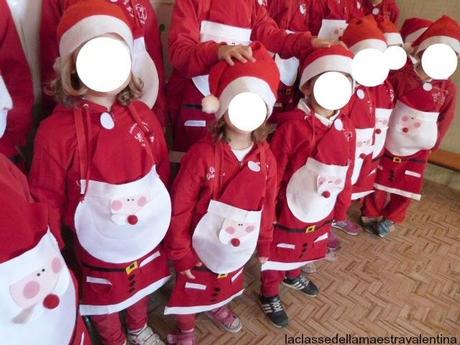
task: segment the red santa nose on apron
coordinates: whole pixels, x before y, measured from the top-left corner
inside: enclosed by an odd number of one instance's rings
[[[60,299],[57,295],[53,294],[49,294],[44,300],[43,302],[43,306],[48,309],[55,309],[60,303]]]
[[[130,225],[134,225],[138,223],[138,217],[135,215],[130,215],[127,217],[127,221]]]

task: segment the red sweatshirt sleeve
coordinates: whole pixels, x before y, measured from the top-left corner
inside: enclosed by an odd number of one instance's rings
[[[200,43],[200,21],[198,17],[198,6],[200,1],[188,0],[177,0],[174,6],[169,37],[169,49],[170,61],[174,68],[184,77],[190,78],[208,73],[211,66],[218,62],[218,43],[211,41]]]
[[[52,130],[44,121],[40,127],[35,138],[34,153],[31,170],[29,174],[30,189],[33,196],[36,200],[47,203],[51,210],[51,216],[55,218],[52,223],[55,224],[62,224],[64,209],[67,200],[66,193],[66,170],[59,158],[56,154],[52,152],[51,145]]]
[[[147,21],[144,28],[145,32],[145,39],[147,52],[148,52],[154,62],[158,72],[159,80],[159,88],[158,97],[153,108],[163,128],[167,126],[167,104],[165,92],[165,74],[163,56],[161,40],[161,36],[156,14],[152,6],[148,0],[145,0],[145,6],[148,12],[147,17]]]
[[[199,199],[203,184],[205,183],[205,165],[202,159],[202,154],[196,145],[183,157],[181,164],[181,168],[174,182],[172,190],[172,217],[171,224],[165,239],[165,247],[169,258],[173,261],[176,271],[180,272],[194,267],[198,260],[192,248],[192,236],[193,232],[192,223],[196,205]]]
[[[273,237],[273,223],[276,217],[275,212],[275,208],[278,188],[277,185],[277,170],[275,157],[267,144],[266,149],[267,178],[266,187],[266,192],[262,215],[261,227],[258,242],[258,257],[270,257],[270,248]]]
[[[284,177],[285,171],[289,161],[291,154],[292,148],[290,139],[293,138],[288,124],[285,124],[278,127],[273,136],[270,142],[270,147],[274,157],[276,161],[277,171],[277,195],[282,183]]]
[[[351,122],[352,121],[347,121],[348,123],[347,129],[349,138],[350,138],[349,142],[348,157],[349,166],[347,172],[345,184],[343,191],[339,194],[336,203],[334,213],[335,211],[334,220],[339,221],[343,221],[347,219],[347,213],[349,208],[351,204],[352,187],[351,178],[354,167],[355,156],[356,142],[355,131]]]
[[[438,120],[438,137],[437,142],[433,150],[438,150],[446,134],[454,119],[456,112],[457,92],[457,88],[455,84],[449,80],[446,82],[447,86],[447,90],[446,99],[441,109],[440,110],[440,114]]]
[[[59,55],[59,46],[57,36],[57,27],[64,10],[64,0],[43,0],[42,5],[41,21],[39,35],[40,45],[40,68],[42,89],[44,90],[55,77],[55,73],[53,67],[56,59]],[[52,96],[48,96],[43,91],[43,104],[46,110],[50,112],[56,103]]]
[[[10,157],[18,153],[16,147],[25,145],[27,141],[27,136],[31,128],[33,120],[32,110],[34,99],[32,80],[31,73],[9,7],[5,0],[0,0],[0,68],[2,71],[2,76],[13,102],[13,108],[8,112],[6,132],[0,140],[0,152]]]
[[[312,36],[310,32],[303,32],[288,34],[284,29],[280,29],[276,23],[268,14],[266,8],[259,5],[257,1],[253,1],[253,23],[251,39],[254,41],[261,41],[269,51],[279,54],[282,58],[290,58],[294,56],[302,56],[303,52],[311,48],[311,42]]]

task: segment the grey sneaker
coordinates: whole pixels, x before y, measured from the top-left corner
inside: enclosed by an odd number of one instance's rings
[[[165,345],[165,343],[160,339],[158,335],[154,333],[152,329],[147,326],[139,332],[135,333],[128,331],[127,337],[128,339],[128,344],[133,345]]]

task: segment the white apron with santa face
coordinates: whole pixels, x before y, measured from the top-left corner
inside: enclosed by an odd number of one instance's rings
[[[392,114],[385,147],[393,154],[397,156],[408,156],[422,150],[429,150],[435,146],[438,136],[438,128],[437,123],[439,112],[426,112],[418,110],[398,101]]]
[[[287,203],[290,210],[295,217],[305,223],[316,223],[326,218],[334,209],[337,197],[344,188],[348,166],[341,166],[323,163],[309,156],[305,165],[294,173],[289,181],[286,190]]]
[[[288,59],[284,59],[279,56],[279,54],[275,54],[275,62],[277,66],[280,73],[280,80],[284,85],[289,86],[294,85],[298,75],[298,70],[300,62],[298,58],[292,57]],[[287,30],[285,31],[289,34],[295,33],[293,31]]]
[[[375,130],[373,155],[372,156],[373,159],[379,157],[382,152],[384,147],[388,129],[389,120],[393,110],[392,109],[376,108],[376,121]]]
[[[0,265],[0,337],[5,344],[12,345],[40,344],[45,345],[67,345],[71,340],[76,322],[77,310],[76,291],[71,276],[59,250],[58,244],[49,230],[34,248]]]
[[[243,28],[219,23],[205,20],[201,22],[200,35],[200,42],[214,41],[217,43],[225,43],[228,45],[249,45],[251,42],[250,38],[251,36],[252,30],[248,28]],[[204,97],[210,95],[209,80],[209,75],[200,75],[192,78],[194,84]]]
[[[167,190],[156,171],[155,164],[149,173],[138,180],[123,184],[112,184],[90,180],[84,200],[79,202],[75,215],[75,226],[78,239],[82,247],[95,258],[110,263],[124,263],[133,261],[149,253],[163,240],[169,226],[171,217],[171,201]],[[87,184],[85,180],[80,180],[82,195]]]
[[[260,230],[261,219],[262,211],[248,211],[211,199],[207,212],[198,223],[195,229],[192,240],[193,247],[201,261],[212,271],[219,274],[224,274],[232,272],[244,266],[249,260],[256,248]]]
[[[355,128],[356,141],[356,145],[354,166],[352,174],[351,181],[353,185],[357,182],[364,162],[364,160],[367,156],[372,154],[374,149],[373,146],[373,142],[374,128],[369,128],[361,129]]]

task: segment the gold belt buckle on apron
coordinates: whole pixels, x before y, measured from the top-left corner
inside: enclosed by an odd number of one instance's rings
[[[228,277],[228,273],[226,274],[218,274],[217,277],[219,279],[227,278]]]
[[[316,227],[316,225],[310,225],[312,226],[308,226],[305,230],[305,233],[311,233],[315,231]]]
[[[401,163],[402,161],[403,160],[399,157],[393,157],[393,162],[397,163]]]
[[[128,266],[126,267],[125,272],[126,270],[127,275],[129,275],[139,267],[138,265],[138,261],[137,260],[133,262]]]

